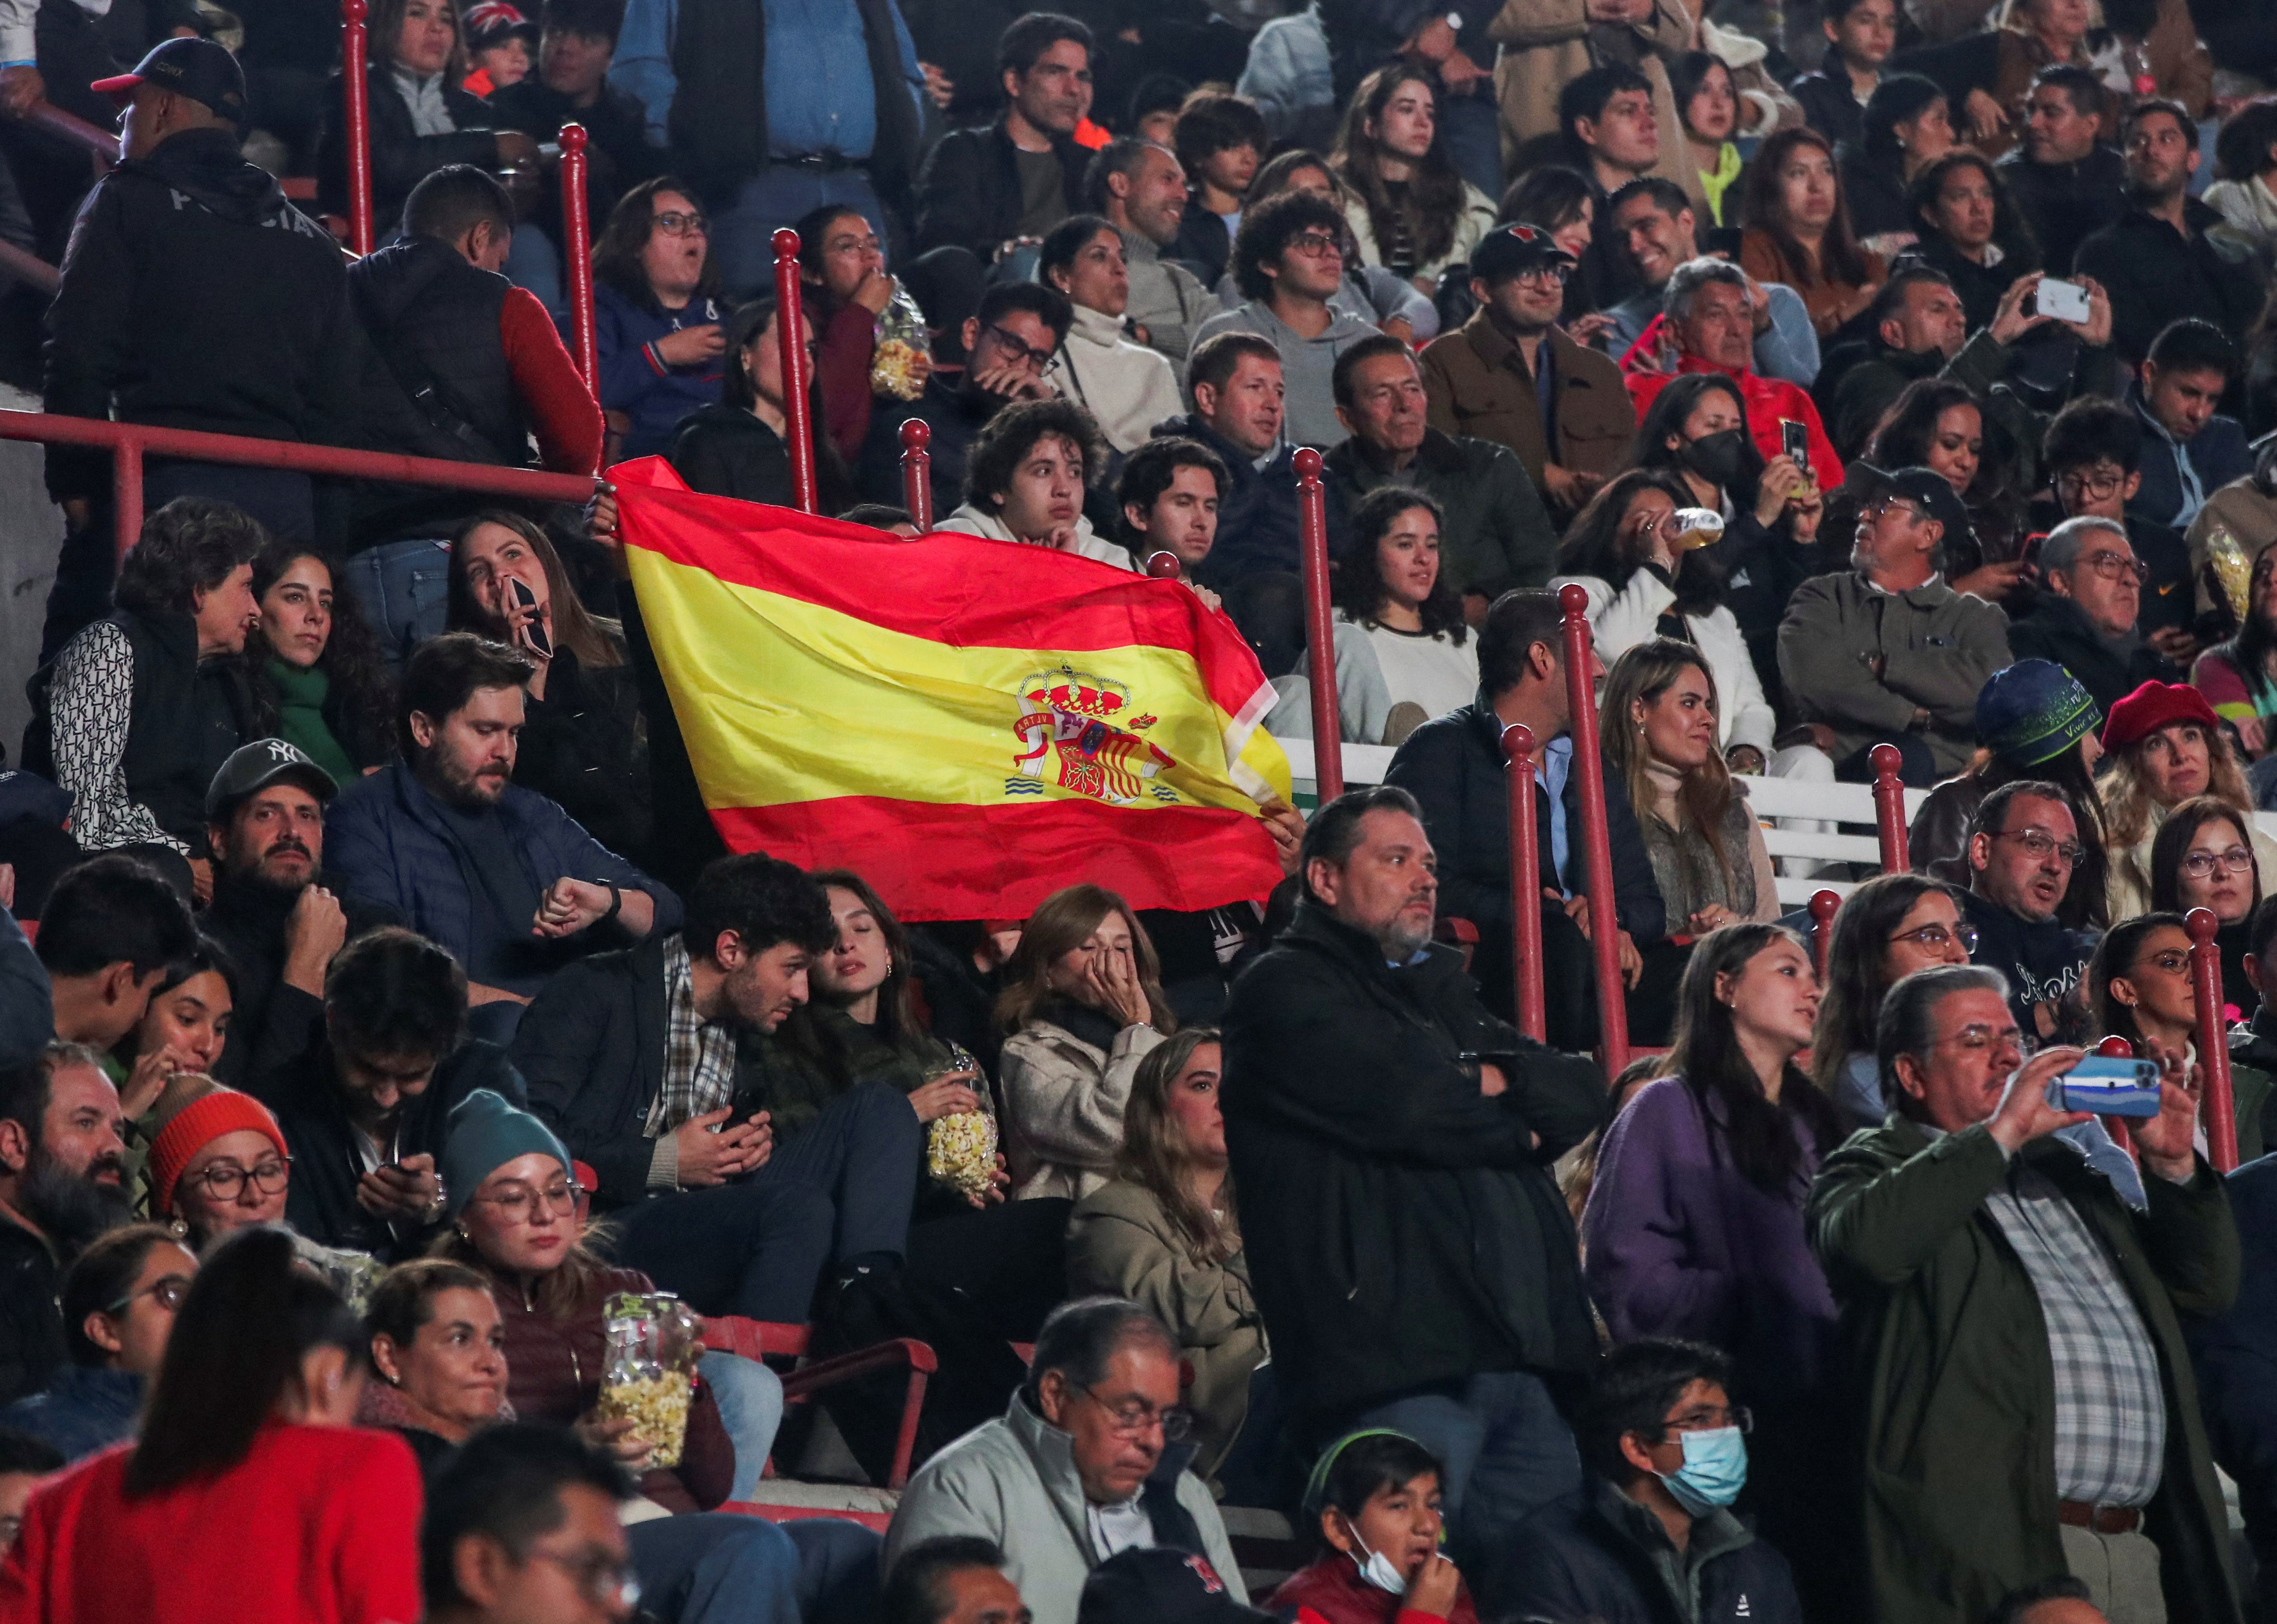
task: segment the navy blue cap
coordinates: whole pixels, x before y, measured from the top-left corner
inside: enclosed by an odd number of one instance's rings
[[[234,122],[242,123],[248,111],[245,79],[236,58],[222,45],[202,37],[169,38],[153,48],[132,72],[92,82],[90,90],[122,102],[140,85],[148,82],[198,102]]]

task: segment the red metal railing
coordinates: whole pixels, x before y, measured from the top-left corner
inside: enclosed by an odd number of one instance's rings
[[[1542,959],[1542,889],[1539,870],[1538,836],[1535,821],[1534,741],[1531,728],[1515,723],[1504,728],[1500,737],[1507,766],[1510,844],[1511,848],[1514,1011],[1519,1030],[1536,1042],[1546,1041],[1546,1003]]]
[[[1869,754],[1874,775],[1873,793],[1884,871],[1892,873],[1906,873],[1908,866],[1908,837],[1901,778],[1902,753],[1894,744],[1877,744]]]
[[[805,339],[798,253],[801,242],[796,232],[787,227],[775,231],[773,239],[778,333],[795,502],[797,508],[812,515],[819,507],[810,398],[811,366]]]
[[[1322,805],[1342,795],[1344,789],[1331,614],[1331,599],[1321,455],[1315,448],[1303,447],[1295,453],[1294,466],[1298,481],[1304,584],[1306,602],[1306,629],[1317,797]]]
[[[587,179],[589,136],[582,126],[574,122],[562,126],[558,139],[561,152],[560,181],[562,194],[563,250],[573,331],[575,358],[589,386],[598,393],[598,368]]]
[[[369,152],[369,129],[368,69],[367,0],[341,0],[344,108],[347,151],[346,155],[351,248],[360,255],[371,254],[374,247],[374,225]]]
[[[2094,1052],[2101,1056],[2132,1059],[2136,1054],[2134,1044],[2123,1036],[2113,1034],[2104,1037],[2094,1048]],[[2131,1155],[2135,1154],[2127,1118],[2106,1115],[2100,1118],[2108,1134],[2119,1147]]]
[[[2224,1007],[2220,957],[2216,937],[2220,923],[2210,910],[2197,907],[2187,913],[2186,926],[2193,942],[2192,966],[2197,1033],[2197,1057],[2203,1081],[2201,1109],[2212,1162],[2217,1172],[2227,1174],[2237,1168],[2238,1155],[2230,1060]]]
[[[1841,902],[1839,895],[1831,890],[1821,890],[1811,896],[1808,906],[1813,922],[1812,944],[1816,972],[1823,987],[1827,973],[1834,916],[1839,911]]]
[[[1609,1079],[1626,1065],[1629,1054],[1618,914],[1611,869],[1609,827],[1595,682],[1594,634],[1588,615],[1588,591],[1571,583],[1560,590],[1573,757],[1571,769],[1578,780],[1586,892],[1589,904],[1589,934],[1596,973],[1600,1063]]]
[[[902,447],[901,469],[905,507],[910,515],[913,526],[922,535],[933,530],[933,495],[929,463],[930,425],[922,419],[912,417],[904,421],[898,433]]]

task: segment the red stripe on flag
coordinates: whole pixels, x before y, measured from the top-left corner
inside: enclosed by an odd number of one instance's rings
[[[1179,806],[1135,812],[1075,800],[1048,799],[989,806],[932,804],[871,797],[842,797],[770,807],[714,810],[712,815],[731,850],[762,850],[803,869],[855,865],[904,920],[1025,917],[1049,895],[1070,885],[1091,881],[1116,890],[1135,908],[1192,911],[1266,897],[1282,876],[1271,839],[1258,820],[1238,812]]]

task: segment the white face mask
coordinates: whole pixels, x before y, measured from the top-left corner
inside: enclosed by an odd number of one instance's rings
[[[1382,1591],[1396,1596],[1405,1596],[1408,1582],[1400,1570],[1385,1553],[1370,1550],[1353,1525],[1347,1519],[1346,1527],[1359,1552],[1365,1553],[1365,1560],[1358,1554],[1352,1554],[1363,1582]]]

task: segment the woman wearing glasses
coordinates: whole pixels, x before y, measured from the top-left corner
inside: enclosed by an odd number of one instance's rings
[[[1764,1424],[1750,1442],[1763,1533],[1809,1577],[1809,1558],[1834,1545],[1824,1489],[1839,1430],[1828,1401],[1835,1365],[1836,1305],[1804,1231],[1803,1202],[1821,1159],[1845,1136],[1840,1113],[1796,1065],[1812,1043],[1822,997],[1809,951],[1794,934],[1773,923],[1740,923],[1711,932],[1694,948],[1679,991],[1668,1075],[1645,1086],[1607,1132],[1581,1227],[1588,1289],[1616,1342],[1668,1336],[1724,1348],[1733,1358],[1732,1399],[1757,1406]]]
[[[133,1437],[148,1381],[158,1369],[179,1306],[197,1268],[196,1259],[165,1226],[141,1223],[110,1231],[89,1244],[64,1275],[61,1303],[70,1363],[57,1371],[44,1391],[19,1399],[0,1411],[0,1426],[27,1432],[52,1445],[69,1462]]]
[[[1810,1048],[1810,1078],[1822,1093],[1832,1099],[1851,1129],[1879,1125],[1890,1107],[1882,1096],[1876,1064],[1876,1023],[1885,993],[1904,976],[1935,965],[1967,964],[1976,943],[1976,931],[1963,922],[1958,896],[1952,885],[1921,874],[1883,874],[1860,886],[1844,902],[1833,922],[1822,1001]]]
[[[723,324],[729,311],[720,297],[720,272],[711,250],[709,225],[691,189],[668,176],[636,186],[618,202],[592,251],[598,399],[621,444],[612,459],[662,454],[682,417],[720,400],[727,366]]]
[[[2250,820],[2213,797],[2200,797],[2176,808],[2159,831],[2151,852],[2151,903],[2156,910],[2184,914],[2200,906],[2212,911],[2220,926],[2215,938],[2222,964],[2224,1003],[2232,1007],[2228,1024],[2247,1018],[2258,1008],[2261,996],[2246,972],[2251,921],[2262,898],[2263,888],[2250,842]]]
[[[2247,820],[2257,870],[2277,874],[2277,843],[2250,824],[2254,806],[2228,736],[2205,696],[2193,687],[2147,682],[2112,708],[2100,737],[2106,752],[2115,759],[2102,781],[2105,835],[2109,859],[2108,919],[2123,921],[2152,908],[2151,851],[2158,832],[2175,808],[2200,796],[2211,795]]]

